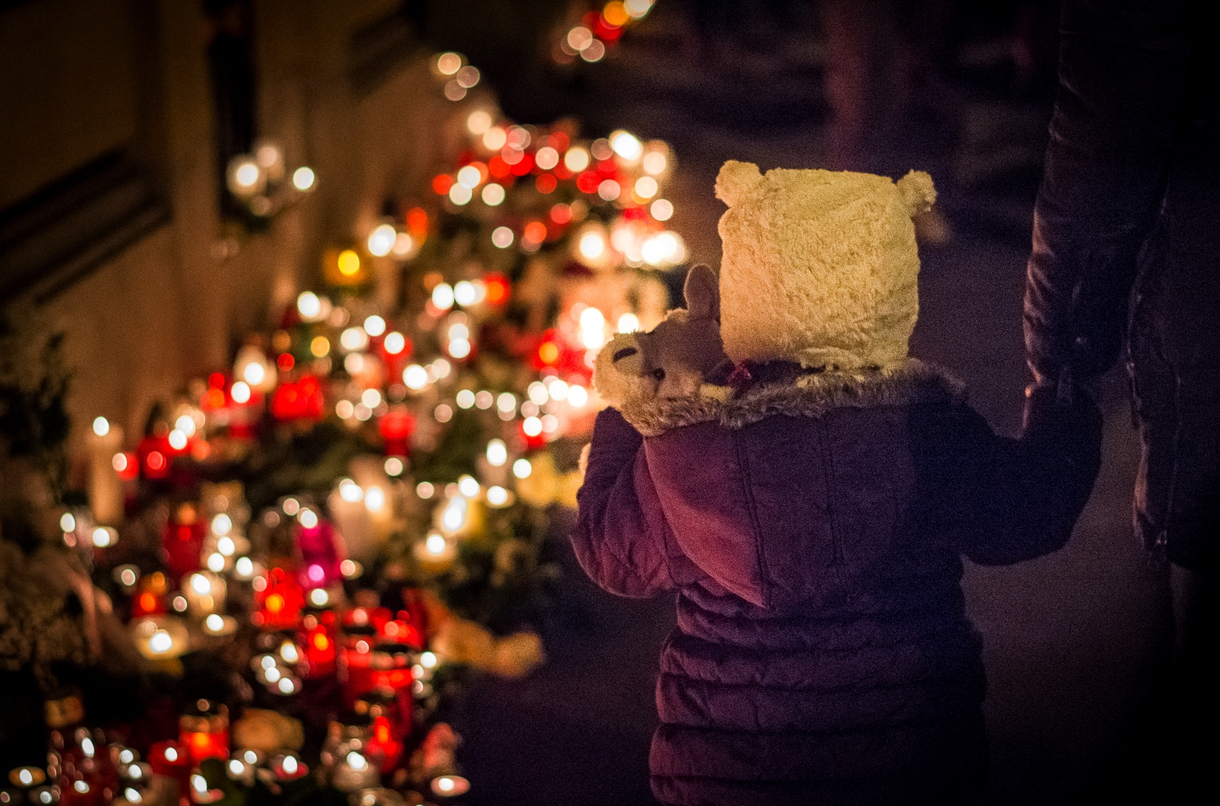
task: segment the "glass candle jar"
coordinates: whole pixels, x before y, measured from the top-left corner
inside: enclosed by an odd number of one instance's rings
[[[191,762],[196,765],[208,758],[228,759],[230,753],[229,742],[229,719],[227,707],[223,704],[200,698],[179,718],[179,742],[188,749]]]

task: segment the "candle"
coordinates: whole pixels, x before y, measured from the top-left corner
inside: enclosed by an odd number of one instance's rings
[[[414,657],[410,648],[404,644],[392,643],[382,643],[373,647],[370,659],[370,683],[373,690],[387,690],[398,691],[405,688],[410,688],[413,682],[412,669],[414,662]]]
[[[97,417],[86,437],[89,467],[88,500],[97,524],[114,525],[122,522],[124,511],[124,495],[122,482],[115,467],[115,454],[122,452],[123,434],[122,428],[111,424],[103,417]]]
[[[421,570],[429,574],[440,574],[447,570],[453,563],[457,556],[456,541],[449,538],[439,532],[433,531],[426,538],[416,543],[413,548],[413,555]]]
[[[154,773],[173,779],[177,782],[179,797],[179,804],[190,804],[190,782],[191,764],[188,746],[175,740],[168,740],[153,744],[149,750],[148,763]]]
[[[303,509],[297,519],[295,537],[303,568],[301,583],[306,591],[325,587],[343,578],[339,567],[342,553],[337,542],[333,526],[328,522],[320,519],[310,510]],[[311,513],[313,517],[302,517],[307,512]]]
[[[405,405],[395,404],[378,422],[379,431],[384,441],[384,450],[387,456],[405,456],[409,454],[410,440],[415,427],[415,419]],[[401,372],[393,372],[394,376]]]
[[[378,786],[381,778],[380,765],[376,763],[361,749],[357,749],[356,743],[341,745],[331,776],[331,783],[335,788],[348,793],[354,793],[362,789]]]
[[[343,622],[344,630],[352,634],[359,634],[364,635],[364,628],[372,628],[371,632],[366,634],[377,634],[384,630],[386,625],[392,619],[392,612],[386,607],[372,607],[358,606],[350,609],[345,615]]]
[[[469,791],[470,787],[469,781],[463,777],[455,775],[442,775],[433,779],[430,785],[433,793],[441,797],[457,797]]]
[[[209,570],[196,572],[187,577],[182,592],[187,602],[189,613],[196,618],[202,619],[223,609],[226,601],[226,582],[217,574]]]
[[[224,797],[224,790],[216,788],[211,788],[206,778],[201,773],[193,773],[190,777],[190,802],[194,804],[209,804],[214,803]]]
[[[132,600],[132,616],[137,617],[163,614],[167,612],[166,599],[168,591],[168,583],[165,576],[161,571],[139,577],[136,583],[136,593]]]
[[[257,611],[251,615],[252,622],[266,630],[282,630],[295,629],[299,621],[304,599],[301,589],[294,576],[290,574],[282,568],[277,567],[269,570],[265,576],[255,577],[254,584]]]
[[[252,390],[266,394],[272,391],[276,385],[278,375],[276,366],[266,355],[260,347],[249,344],[242,347],[237,354],[233,372],[235,379],[245,381]]]
[[[371,637],[358,636],[349,639],[349,643],[342,650],[343,669],[345,680],[345,693],[350,704],[359,695],[374,689],[372,681],[372,653],[373,643]]]
[[[206,532],[206,527],[199,517],[195,505],[187,503],[180,506],[166,525],[163,537],[163,549],[172,578],[177,583],[183,577],[200,568],[200,559]]]
[[[320,420],[325,416],[325,400],[320,381],[312,375],[306,375],[295,381],[283,383],[272,394],[270,405],[272,415],[279,421]]]
[[[272,761],[272,770],[278,780],[282,782],[287,782],[299,779],[308,774],[309,770],[308,766],[303,763],[297,754],[289,752],[278,756]]]
[[[229,389],[227,400],[227,414],[228,433],[231,438],[242,440],[252,439],[259,420],[264,397],[243,380],[236,380]]]
[[[226,759],[229,755],[229,727],[228,710],[225,705],[200,698],[179,720],[179,741],[189,749],[191,761],[197,765],[205,759],[214,758]]]
[[[389,774],[396,766],[401,758],[404,747],[402,739],[410,733],[412,701],[409,694],[405,697],[385,691],[374,691],[361,695],[355,702],[355,712],[371,719],[371,735],[368,741],[369,746],[384,757],[381,770],[383,774]]]
[[[46,774],[43,768],[32,766],[23,766],[11,770],[8,775],[8,780],[14,785],[26,789],[42,784],[46,779]]]
[[[145,657],[151,660],[166,660],[179,657],[189,649],[188,631],[182,620],[174,616],[161,615],[144,618],[134,622],[130,628],[138,651]]]
[[[393,530],[394,510],[390,489],[390,479],[386,471],[384,458],[374,456],[360,456],[352,460],[350,467],[353,479],[363,488],[365,493],[363,502],[372,522],[374,535],[378,549],[387,540]],[[370,557],[358,557],[365,560],[375,559],[376,551]]]
[[[333,518],[346,550],[366,563],[375,556],[378,544],[375,535],[373,521],[371,514],[364,502],[364,489],[351,479],[343,479],[327,499],[327,507]]]
[[[220,615],[213,613],[204,618],[202,627],[205,633],[211,636],[218,637],[225,637],[234,634],[237,629],[237,621],[233,617]]]
[[[28,802],[34,806],[54,806],[60,802],[61,798],[61,791],[59,787],[55,785],[46,785],[30,790],[28,796]]]
[[[337,669],[337,657],[334,632],[330,626],[313,614],[304,618],[302,636],[302,645],[304,649],[305,673],[307,677],[318,677],[334,674]]]

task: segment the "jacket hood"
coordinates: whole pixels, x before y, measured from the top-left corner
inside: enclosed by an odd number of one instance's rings
[[[775,609],[842,592],[888,552],[900,531],[893,527],[903,508],[887,491],[907,489],[901,474],[914,472],[894,447],[893,433],[905,434],[910,404],[961,401],[965,392],[961,383],[934,366],[911,360],[899,368],[862,373],[797,374],[792,380],[755,386],[727,400],[694,399],[623,414],[635,427],[652,436],[644,442],[648,467],[679,550],[717,585],[759,607]],[[853,408],[859,416],[838,418],[834,427],[825,427],[827,414]]]
[[[936,194],[927,173],[914,171],[896,182],[882,175],[814,169],[775,169],[762,174],[754,164],[729,160],[722,168],[716,182],[716,194],[728,207],[718,224],[723,250],[720,272],[721,322],[724,349],[733,362],[787,360],[809,367],[853,368],[894,365],[907,359],[908,340],[918,315],[917,277],[919,261],[911,216],[929,208]]]

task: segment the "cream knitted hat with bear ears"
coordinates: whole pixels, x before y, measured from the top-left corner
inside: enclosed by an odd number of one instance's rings
[[[907,359],[909,338],[918,316],[918,257],[911,215],[928,210],[936,194],[929,174],[913,170],[896,183],[885,176],[814,169],[773,169],[762,175],[755,164],[729,161],[722,166],[716,181],[715,194],[729,207],[718,223],[724,251],[719,279],[721,298],[721,329],[726,352],[733,361],[792,360],[810,368],[832,366],[843,370],[897,365]]]

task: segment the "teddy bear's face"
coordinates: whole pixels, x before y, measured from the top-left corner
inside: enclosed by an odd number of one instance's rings
[[[685,288],[688,309],[673,310],[652,332],[617,334],[604,349],[597,362],[595,383],[602,396],[613,405],[620,406],[630,400],[669,399],[698,396],[701,387],[727,360],[720,335],[718,293],[718,281],[714,272],[706,266],[696,266],[688,275]]]
[[[712,319],[691,317],[686,311],[676,311],[659,324],[653,331],[646,333],[618,334],[611,344],[612,357],[616,370],[637,377],[646,385],[649,396],[664,399],[697,396],[700,387],[726,358],[717,321]]]

